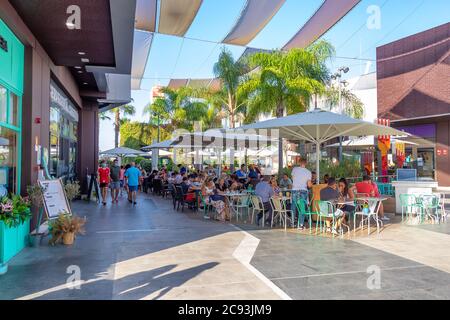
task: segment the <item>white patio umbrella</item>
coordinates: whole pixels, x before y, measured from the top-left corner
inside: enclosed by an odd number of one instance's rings
[[[163,150],[162,149],[158,151],[159,156],[173,156],[173,153],[165,150]],[[152,151],[148,153],[152,154],[154,152]]]
[[[113,155],[121,157],[130,156],[137,156],[141,155],[144,156],[149,154],[147,153],[142,151],[124,147],[120,147],[118,148],[112,149],[99,153],[102,155]]]
[[[356,138],[351,139],[342,142],[342,147],[348,149],[360,149],[365,148],[372,147],[376,144],[373,136],[372,137]],[[392,138],[391,141],[393,143],[404,143],[407,145],[417,145],[416,143],[404,140]],[[338,147],[340,146],[339,142],[334,144],[328,145],[325,147],[328,148]]]
[[[355,119],[345,115],[325,111],[318,109],[312,111],[264,121],[244,126],[238,129],[243,130],[253,130],[257,133],[261,131],[272,130],[276,130],[279,137],[294,141],[302,140],[314,143],[316,146],[317,157],[316,158],[316,169],[318,182],[320,178],[320,145],[325,142],[340,136],[376,136],[381,135],[402,136],[409,135],[404,132],[390,127]]]

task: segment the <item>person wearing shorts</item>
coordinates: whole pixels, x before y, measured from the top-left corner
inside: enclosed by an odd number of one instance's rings
[[[118,164],[118,159],[114,160],[113,164],[110,169],[110,174],[111,180],[110,185],[111,191],[112,203],[118,203],[118,198],[121,186],[120,181],[120,173],[121,169],[119,165]]]
[[[100,161],[100,166],[98,169],[98,173],[101,192],[102,201],[103,205],[106,205],[108,189],[109,184],[110,180],[110,169],[108,168],[105,160]]]
[[[123,190],[125,186],[125,171],[126,171],[123,165],[120,168],[119,181],[120,179],[120,196],[122,196]]]
[[[137,204],[136,199],[137,201],[137,193],[139,186],[139,179],[141,175],[141,170],[137,169],[134,162],[132,162],[130,168],[125,172],[125,176],[127,179],[128,188],[129,192],[129,202],[134,204],[135,205]]]

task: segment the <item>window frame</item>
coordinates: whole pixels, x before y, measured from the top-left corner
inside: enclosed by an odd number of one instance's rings
[[[17,137],[16,158],[17,159],[16,170],[17,179],[16,194],[20,194],[21,192],[22,163],[22,97],[22,93],[17,91],[17,90],[1,79],[0,80],[0,85],[6,89],[6,107],[6,122],[0,121],[0,126],[13,131],[17,133]],[[10,120],[11,104],[11,93],[17,96],[18,101],[17,110],[17,125],[14,125],[7,122]]]

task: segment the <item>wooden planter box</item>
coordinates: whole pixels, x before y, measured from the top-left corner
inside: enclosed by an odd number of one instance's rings
[[[0,264],[5,264],[27,246],[29,241],[30,223],[29,219],[24,223],[14,228],[10,228],[6,226],[3,222],[0,222]]]

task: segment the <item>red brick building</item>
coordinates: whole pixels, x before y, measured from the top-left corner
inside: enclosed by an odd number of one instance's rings
[[[392,126],[402,129],[414,135],[410,140],[418,145],[408,146],[406,151],[413,161],[409,165],[418,169],[419,176],[436,178],[440,186],[450,186],[450,33],[450,22],[437,27],[408,37],[377,48],[378,115],[381,118],[391,119]]]

